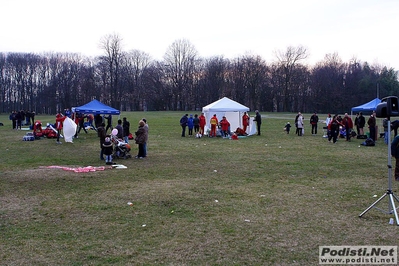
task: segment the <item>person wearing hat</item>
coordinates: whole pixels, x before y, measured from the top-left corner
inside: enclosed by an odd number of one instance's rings
[[[288,135],[290,133],[290,129],[291,127],[290,122],[286,122],[288,123],[285,125],[285,130]]]
[[[260,132],[261,126],[261,122],[262,124],[261,117],[261,116],[258,110],[256,110],[255,113],[256,114],[254,120],[257,124],[257,133],[258,131],[257,135],[261,135],[261,130]]]
[[[105,137],[105,140],[103,144],[102,145],[103,153],[105,156],[105,161],[107,165],[113,164],[112,161],[113,145],[111,141],[110,137],[109,135]]]

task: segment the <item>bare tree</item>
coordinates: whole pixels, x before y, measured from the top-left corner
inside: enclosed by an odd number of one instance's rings
[[[183,110],[188,109],[194,105],[192,101],[193,76],[195,72],[196,61],[198,60],[197,56],[197,52],[194,46],[187,40],[182,39],[174,42],[168,49],[164,56],[165,65],[167,69],[167,72],[172,82],[173,87],[172,94],[173,102],[175,110]]]
[[[125,103],[126,108],[130,110],[147,110],[147,102],[149,97],[152,97],[146,93],[146,88],[143,84],[143,73],[148,67],[150,63],[151,59],[150,55],[142,51],[136,50],[132,50],[124,56],[123,72]]]
[[[282,106],[282,111],[299,111],[297,110],[292,110],[290,104],[294,100],[295,94],[299,94],[294,91],[300,88],[296,87],[298,88],[293,87],[293,82],[295,70],[298,64],[300,64],[302,60],[306,59],[308,56],[307,49],[301,46],[295,47],[290,46],[284,52],[282,51],[275,52],[276,57],[277,59],[277,63],[280,69],[277,73],[282,76],[281,77],[283,81],[282,87],[279,90],[283,99]]]
[[[100,59],[104,60],[107,66],[108,76],[107,74],[108,80],[107,85],[110,85],[108,89],[110,93],[110,104],[115,107],[120,108],[120,104],[122,95],[122,91],[119,85],[120,73],[120,66],[122,58],[123,53],[122,52],[122,40],[120,36],[116,34],[111,34],[103,37],[100,42],[100,48],[104,49],[105,56]]]

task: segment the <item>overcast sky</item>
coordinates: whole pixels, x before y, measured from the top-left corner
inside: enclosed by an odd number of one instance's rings
[[[98,0],[0,0],[0,52],[74,52],[89,56],[103,55],[103,51],[99,47],[101,38],[110,34],[117,34],[123,39],[123,50],[128,51],[135,49],[146,52],[155,59],[161,59],[170,45],[176,40],[185,39],[192,43],[201,57],[222,56],[232,59],[238,56],[249,54],[259,55],[268,62],[275,60],[275,51],[285,51],[288,46],[301,46],[306,47],[310,55],[306,63],[312,65],[316,62],[323,60],[326,54],[337,53],[344,62],[348,62],[354,57],[363,62],[384,65],[399,70],[399,0],[234,0],[116,0],[112,1]]]

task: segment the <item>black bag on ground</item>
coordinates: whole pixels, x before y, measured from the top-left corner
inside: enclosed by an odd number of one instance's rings
[[[369,138],[367,138],[365,142],[362,143],[363,146],[375,146],[375,143],[373,139]]]
[[[357,139],[367,139],[367,135],[357,135]]]

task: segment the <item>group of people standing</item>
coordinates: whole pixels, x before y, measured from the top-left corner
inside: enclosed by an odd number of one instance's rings
[[[204,130],[206,123],[206,119],[204,113],[201,113],[200,117],[196,114],[193,116],[191,113],[190,116],[186,113],[180,120],[180,124],[182,128],[182,132],[181,136],[185,138],[186,133],[186,129],[188,126],[188,136],[193,136],[193,134],[199,134],[204,135]]]
[[[180,120],[180,125],[182,129],[182,133],[181,136],[184,137],[186,136],[186,129],[188,126],[188,136],[193,136],[193,134],[199,134],[203,136],[205,132],[206,118],[203,112],[199,117],[196,113],[193,117],[192,113],[190,116],[187,114],[183,115]],[[224,115],[220,121],[219,121],[216,114],[214,114],[209,121],[210,125],[209,137],[217,137],[217,128],[220,127],[222,137],[229,137],[231,132],[230,123]],[[248,127],[250,123],[250,118],[246,111],[242,117],[243,132],[246,132]],[[260,130],[262,121],[261,116],[258,110],[256,110],[254,120],[257,124],[257,134],[260,135]]]
[[[14,111],[10,114],[9,119],[10,120],[12,121],[12,129],[21,129],[22,127],[22,125],[34,125],[35,119],[35,112],[33,111],[27,111],[21,110],[17,112],[15,111]]]
[[[121,140],[126,144],[129,144],[129,137],[133,138],[130,132],[130,123],[125,116],[123,119],[119,119],[115,128],[112,127],[112,117],[113,116],[109,115],[107,121],[107,127],[102,119],[100,124],[96,127],[92,127],[97,131],[98,136],[100,140],[100,159],[105,160],[108,164],[112,163],[112,158],[113,148],[111,135],[107,133],[108,129],[116,129],[117,131],[115,137]],[[136,144],[138,144],[138,154],[134,157],[141,159],[147,157],[148,128],[147,120],[144,118],[139,121],[139,125],[134,138]],[[55,128],[57,131],[57,143],[61,145],[60,138],[61,132],[63,128],[63,124],[65,120],[68,116],[61,113],[57,113],[56,118]],[[91,117],[91,121],[95,121],[95,117],[98,117],[98,115],[95,116],[91,115],[79,114],[75,114],[75,122],[79,123],[76,133],[75,138],[82,127],[87,133],[87,132],[84,126],[80,121],[84,121],[85,117]]]
[[[147,120],[144,118],[139,121],[138,129],[135,133],[134,139],[136,144],[138,144],[138,154],[134,157],[141,159],[147,157],[147,152],[148,132],[149,126],[148,128]],[[106,129],[105,124],[103,121],[100,126],[97,128],[98,136],[100,139],[100,159],[109,162],[111,156],[113,151],[110,147],[111,136],[106,134]],[[119,119],[115,128],[117,132],[115,137],[124,141],[124,144],[129,144],[130,128],[130,123],[125,116],[122,120]],[[105,154],[106,158],[103,158]],[[112,156],[111,159],[112,162]]]

